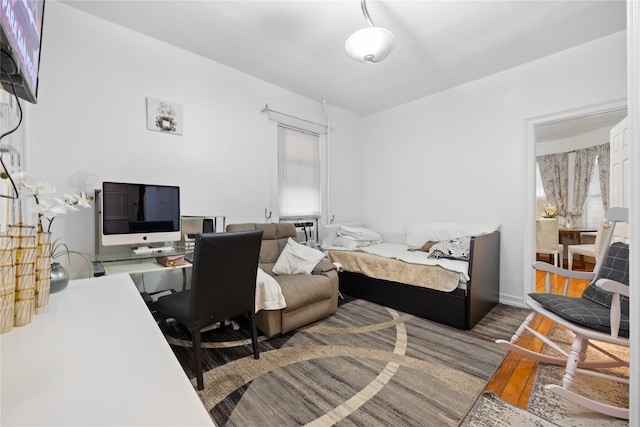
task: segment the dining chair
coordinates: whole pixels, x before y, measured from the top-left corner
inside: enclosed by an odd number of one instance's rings
[[[553,256],[555,266],[558,266],[558,259],[562,260],[564,247],[559,242],[558,218],[541,218],[536,221],[536,253],[541,254],[549,255]]]
[[[584,256],[588,256],[597,259],[598,255],[601,251],[605,236],[609,227],[609,220],[602,220],[597,231],[595,241],[593,244],[585,244],[569,245],[567,246],[568,254],[568,269],[573,270],[573,255],[581,255],[582,265],[584,268]]]
[[[204,233],[196,234],[191,285],[190,289],[162,297],[158,299],[158,317],[161,330],[167,335],[167,319],[172,318],[186,327],[191,332],[194,357],[194,370],[196,377],[198,390],[204,390],[202,364],[201,329],[246,313],[251,320],[251,336],[254,358],[259,359],[259,352],[257,344],[257,330],[255,320],[255,294],[258,263],[263,231],[259,230],[246,231],[219,233]]]

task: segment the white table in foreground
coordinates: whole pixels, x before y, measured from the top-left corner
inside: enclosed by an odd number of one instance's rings
[[[130,277],[125,274],[73,281],[65,291],[51,295],[48,312],[35,316],[30,324],[0,335],[1,368],[0,425],[129,426],[211,426],[215,425],[149,312]]]

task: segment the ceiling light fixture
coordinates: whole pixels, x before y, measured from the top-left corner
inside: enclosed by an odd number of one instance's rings
[[[385,59],[390,52],[395,47],[396,41],[395,35],[389,30],[381,27],[376,27],[372,21],[367,10],[365,0],[361,0],[361,6],[363,14],[370,25],[370,27],[359,30],[352,34],[345,42],[345,50],[348,56],[357,61],[365,63],[379,62]]]

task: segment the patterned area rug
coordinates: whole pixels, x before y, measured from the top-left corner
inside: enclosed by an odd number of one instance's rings
[[[545,388],[547,384],[561,384],[565,368],[551,365],[539,364],[536,378],[526,410],[511,405],[503,401],[492,393],[483,393],[461,425],[465,427],[475,427],[546,426],[581,427],[629,426],[628,421],[614,418],[595,412],[566,400]],[[627,385],[579,374],[577,374],[572,387],[588,397],[619,406],[628,406],[629,389]],[[628,360],[628,349],[617,346],[601,344],[609,351],[619,357]],[[572,341],[572,335],[564,329],[555,326],[550,334],[555,337],[567,341]],[[602,369],[609,373],[628,378],[628,368]],[[590,357],[601,356],[590,350]],[[551,350],[544,350],[545,353],[551,354]]]
[[[492,342],[498,338],[508,338],[526,315],[525,310],[499,305],[473,331],[461,331],[361,300],[354,300],[341,305],[337,313],[317,323],[285,335],[260,341],[260,360],[253,359],[245,324],[236,332],[227,327],[224,331],[215,330],[203,334],[205,367],[205,389],[199,395],[218,426],[325,426],[336,425],[455,426],[463,419],[505,356],[506,351]],[[171,327],[168,340],[195,387],[191,365],[192,359],[188,333],[177,325]]]

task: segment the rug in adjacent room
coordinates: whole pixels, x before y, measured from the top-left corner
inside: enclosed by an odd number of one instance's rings
[[[476,332],[458,330],[361,300],[354,300],[341,306],[337,313],[311,326],[260,343],[260,360],[252,359],[249,339],[239,343],[204,343],[204,347],[221,347],[205,351],[205,390],[198,393],[219,426],[265,426],[334,425],[455,426],[461,421],[502,361],[507,352],[492,341],[498,338],[508,338],[524,316],[507,320],[494,313],[479,325]],[[190,347],[190,342],[168,337],[173,349],[188,375],[192,378]],[[228,341],[229,332],[222,334],[213,331],[203,334],[203,341]],[[169,333],[179,339],[187,335],[179,327],[173,327]],[[494,311],[506,310],[509,315],[511,308],[499,305]],[[509,330],[491,333],[492,328]]]

